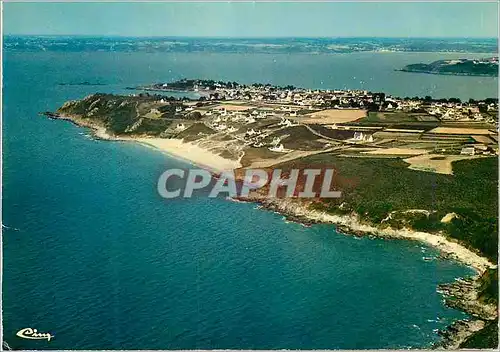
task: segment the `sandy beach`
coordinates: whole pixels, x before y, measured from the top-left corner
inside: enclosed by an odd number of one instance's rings
[[[186,142],[179,139],[151,138],[134,138],[132,140],[159,150],[165,153],[173,156],[214,172],[220,172],[226,170],[232,170],[241,167],[241,165],[238,161],[227,159],[200,147],[198,145]]]

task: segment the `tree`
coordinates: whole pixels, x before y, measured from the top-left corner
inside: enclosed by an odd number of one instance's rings
[[[379,111],[379,105],[373,102],[369,102],[371,103],[368,103],[366,107],[369,112],[375,112]]]
[[[487,105],[483,104],[479,104],[481,105],[478,105],[479,112],[482,113],[487,113],[488,110]]]
[[[196,111],[192,112],[187,116],[190,119],[194,120],[198,120],[202,118],[202,116],[200,112]]]

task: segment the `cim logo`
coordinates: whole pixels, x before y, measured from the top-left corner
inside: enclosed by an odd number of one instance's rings
[[[20,330],[15,334],[19,337],[24,339],[39,340],[45,340],[50,341],[50,340],[55,337],[49,333],[41,333],[36,330],[38,329],[29,328],[25,328]]]

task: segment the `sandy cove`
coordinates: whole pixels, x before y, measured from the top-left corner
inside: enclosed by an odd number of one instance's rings
[[[176,158],[181,159],[208,170],[212,172],[218,172],[240,168],[241,164],[237,161],[224,158],[203,148],[202,148],[195,144],[185,142],[179,139],[151,138],[142,137],[140,138],[132,138],[131,140],[136,141],[147,146],[150,146]]]

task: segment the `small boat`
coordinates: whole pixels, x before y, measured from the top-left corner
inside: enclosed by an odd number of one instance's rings
[[[425,261],[431,261],[435,258],[429,257],[423,257],[421,258]]]

